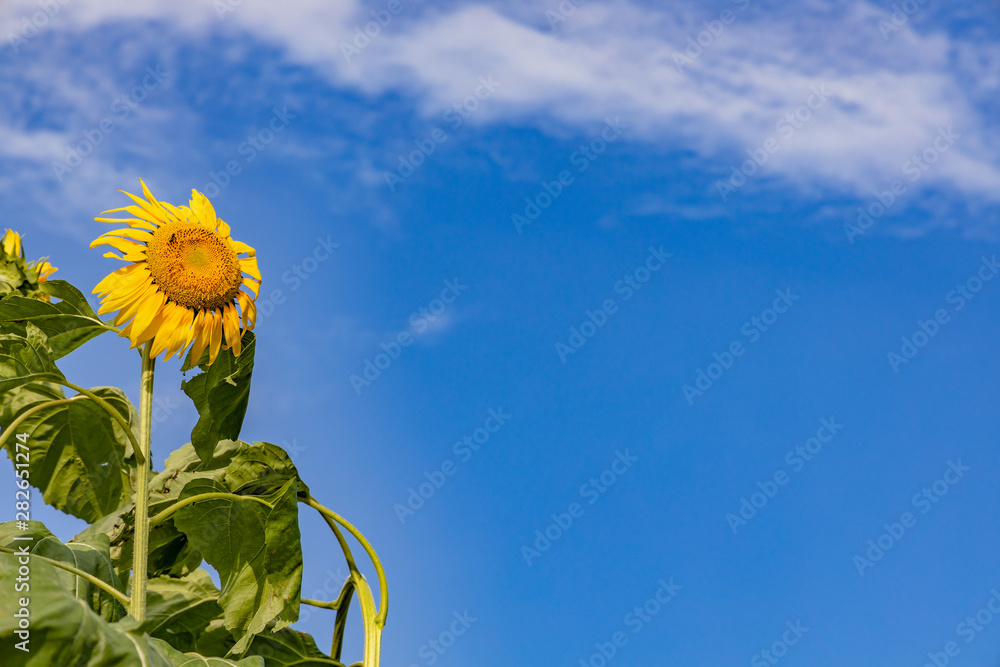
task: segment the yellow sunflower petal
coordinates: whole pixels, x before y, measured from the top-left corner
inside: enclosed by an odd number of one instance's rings
[[[22,245],[20,235],[16,232],[10,229],[7,229],[2,244],[3,250],[6,255],[14,257],[20,257],[22,253]]]
[[[215,229],[217,225],[217,217],[214,208],[204,194],[198,191],[193,189],[190,204],[190,209],[195,215],[202,225],[211,229]]]
[[[209,343],[209,364],[214,363],[220,350],[223,336],[223,324],[221,314],[214,310],[207,313],[206,326],[208,327]]]
[[[231,243],[235,251],[239,254],[247,253],[249,257],[254,257],[256,253],[255,249],[247,244],[233,239]]]
[[[242,348],[241,341],[240,322],[239,315],[235,307],[231,304],[226,306],[222,313],[223,325],[227,347],[232,350],[235,356],[239,356]]]
[[[150,222],[158,221],[159,222],[166,222],[170,219],[165,215],[166,213],[160,205],[155,205],[130,193],[121,191],[135,201],[139,208],[152,218]],[[149,219],[146,216],[140,215],[137,217]]]
[[[193,320],[194,320],[194,311],[187,309],[181,309],[182,315],[178,323],[176,323],[173,334],[170,340],[169,340],[165,358],[168,359],[176,354],[180,356],[183,351],[191,341]]]
[[[170,302],[164,306],[164,322],[158,329],[153,340],[151,352],[151,356],[157,356],[161,353],[167,350],[176,333],[176,329],[181,325],[186,309]]]
[[[192,359],[197,363],[209,343],[209,338],[206,327],[207,315],[204,311],[199,311],[194,320],[192,331],[192,339],[193,339],[191,351]]]
[[[136,343],[141,344],[152,338],[157,328],[153,326],[157,319],[157,315],[161,312],[166,301],[166,295],[153,286],[152,291],[148,293],[141,306],[137,311],[132,323],[132,329]]]
[[[254,299],[258,298],[260,287],[260,283],[256,282],[253,278],[247,278],[242,281],[242,285],[251,291]]]
[[[240,266],[242,271],[254,277],[259,284],[262,280],[262,277],[258,267],[258,263],[256,257],[245,258],[240,260]]]

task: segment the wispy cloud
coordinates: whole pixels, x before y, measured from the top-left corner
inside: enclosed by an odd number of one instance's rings
[[[72,0],[46,29],[88,40],[117,23],[154,21],[175,40],[216,44],[207,38],[248,37],[281,52],[288,63],[312,69],[337,89],[351,88],[369,95],[400,94],[425,116],[437,115],[466,95],[480,76],[492,74],[505,83],[468,124],[511,124],[536,127],[554,134],[582,133],[611,116],[627,117],[632,127],[628,140],[662,148],[691,150],[703,158],[705,170],[726,177],[732,164],[774,134],[782,118],[800,108],[819,85],[830,100],[761,167],[761,172],[814,192],[818,186],[862,198],[898,176],[904,162],[933,142],[939,129],[950,127],[962,137],[920,185],[947,187],[990,202],[1000,198],[1000,128],[990,109],[1000,80],[1000,52],[939,31],[917,31],[910,20],[886,37],[878,24],[890,14],[868,3],[814,3],[770,12],[745,0],[733,0],[727,14],[691,3],[664,9],[638,6],[632,2],[586,3],[556,21],[545,13],[559,7],[528,4],[446,4],[431,9],[411,0],[401,0],[396,13],[353,1],[299,0],[291,4],[252,0],[226,4],[231,12],[197,1]],[[12,101],[0,129],[0,157],[44,163],[84,125],[78,117],[59,130],[28,127],[23,110]],[[60,101],[69,108],[100,107],[93,95],[62,79]],[[36,73],[5,68],[11,78],[58,76],[64,52],[35,64]],[[0,18],[0,35],[14,30],[35,4],[15,1]],[[94,161],[90,178],[116,178],[112,162]]]

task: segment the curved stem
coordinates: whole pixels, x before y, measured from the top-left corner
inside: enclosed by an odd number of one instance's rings
[[[300,598],[300,603],[320,608],[332,610],[337,610],[340,600],[329,602],[318,601],[304,598]]]
[[[133,554],[132,583],[132,592],[130,604],[130,614],[138,621],[145,621],[146,603],[146,588],[148,573],[149,529],[149,492],[148,488],[150,472],[150,438],[151,432],[153,384],[155,360],[151,355],[152,340],[142,346],[142,363],[139,416],[140,420],[140,440],[136,455],[139,460],[136,479],[135,502],[135,528]]]
[[[345,582],[338,600],[338,606],[333,633],[331,651],[331,657],[335,660],[339,662],[341,657],[348,613],[355,588],[353,573]]]
[[[355,562],[351,549],[337,523],[335,520],[321,511],[320,514],[334,533],[342,549],[350,571],[355,571],[358,569]],[[307,504],[313,505],[307,502]]]
[[[253,500],[265,505],[269,508],[274,509],[272,504],[260,498],[253,496],[247,496],[222,492],[209,492],[188,497],[177,502],[158,513],[149,520],[151,528],[157,526],[175,512],[187,506],[203,500],[222,499],[245,500]]]
[[[47,408],[69,403],[81,399],[80,395],[66,399],[58,399],[45,402],[31,408],[16,418],[0,436],[0,449],[2,449],[11,434],[14,433],[21,424],[34,414]]]
[[[381,616],[382,612],[377,612],[372,592],[362,574],[354,570],[351,575],[358,593],[365,630],[365,642],[363,662],[364,667],[378,667],[380,659],[381,636],[385,618]],[[386,611],[386,605],[384,601],[382,611]],[[380,586],[383,581],[380,577]]]
[[[21,552],[0,546],[0,552],[16,555],[27,555],[44,561],[56,567],[69,572],[86,580],[111,596],[118,601],[128,610],[130,602],[130,598],[105,582],[90,574],[68,564],[38,554]]]
[[[375,622],[380,628],[384,626],[388,609],[388,588],[384,570],[379,559],[373,548],[363,534],[347,521],[331,510],[319,503],[311,494],[307,499],[307,503],[326,517],[340,524],[350,532],[362,545],[374,565],[379,581],[381,608],[375,617]],[[356,566],[351,572],[357,572]],[[362,601],[365,596],[361,596]]]
[[[132,445],[139,463],[142,464],[144,455],[140,444],[131,430],[131,426],[114,407],[104,399],[91,391],[60,378],[53,377],[52,382],[64,386],[77,392],[96,402],[120,425],[125,434],[129,439]]]

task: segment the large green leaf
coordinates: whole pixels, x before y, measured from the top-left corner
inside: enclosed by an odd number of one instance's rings
[[[131,453],[129,442],[122,429],[103,408],[88,398],[82,397],[71,402],[47,407],[28,417],[18,428],[18,433],[26,433],[32,486],[42,491],[45,501],[52,506],[91,523],[124,505],[131,495],[127,461]],[[119,389],[103,387],[91,389],[134,425],[137,420],[130,402]],[[11,459],[15,458],[13,440],[9,440],[7,449]],[[22,412],[51,398],[22,406]]]
[[[147,603],[146,618],[141,624],[130,618],[123,621],[122,625],[135,632],[142,633],[165,640],[173,647],[181,651],[195,651],[198,640],[214,620],[221,618],[223,612],[218,603],[220,593],[205,570],[198,569],[181,578],[162,576],[150,579],[147,584]]]
[[[17,593],[12,585],[0,586],[0,662],[6,667],[134,667],[141,664],[150,667],[174,667],[177,663],[169,660],[160,649],[150,646],[147,639],[127,634],[98,616],[87,604],[65,589],[59,570],[47,563],[36,559],[29,564],[30,602],[30,632],[26,653],[16,646],[24,639],[17,635],[17,618],[13,615],[22,608],[18,602],[23,593]],[[17,556],[0,553],[0,581],[13,582],[18,567]]]
[[[235,440],[239,437],[248,404],[251,380],[254,363],[255,339],[253,332],[246,332],[243,337],[241,354],[237,358],[230,349],[221,351],[214,364],[207,366],[207,355],[197,362],[203,372],[189,380],[182,382],[182,389],[191,398],[199,412],[199,420],[191,433],[192,443],[202,461],[210,462],[217,443],[221,440]],[[190,353],[182,370],[189,370],[193,363]]]
[[[266,500],[272,508],[250,498],[204,500],[180,509],[170,520],[190,541],[190,545],[221,574],[222,592],[219,602],[225,612],[226,626],[240,641],[233,651],[242,652],[253,634],[261,633],[272,620],[280,629],[297,619],[302,570],[302,558],[297,519],[297,497],[300,485],[296,469],[284,449],[269,443],[248,443],[226,440],[219,442],[212,463],[203,463],[191,444],[174,451],[167,460],[165,470],[152,480],[151,505],[158,511],[179,499],[205,493],[220,492]]]
[[[0,662],[5,667],[230,667],[264,667],[263,658],[256,656],[237,661],[221,658],[205,657],[191,653],[181,653],[162,640],[129,632],[121,623],[108,623],[65,588],[55,567],[36,558],[29,565],[30,605],[26,608],[30,618],[30,632],[24,652],[17,645],[25,640],[17,634],[19,630],[17,613],[22,608],[19,602],[24,593],[15,591],[13,584],[0,586]],[[18,575],[18,557],[0,552],[0,582],[13,582]]]
[[[307,634],[287,628],[274,633],[265,633],[255,637],[246,655],[255,655],[264,657],[266,667],[344,667],[341,663],[322,653],[317,647],[313,638]]]
[[[54,363],[53,353],[42,330],[29,322],[23,326],[5,326],[3,330],[10,333],[0,334],[0,393],[7,392],[32,382],[45,381],[55,379],[64,379]]]
[[[223,593],[218,602],[224,610],[227,630],[242,641],[233,650],[243,651],[254,634],[266,631],[270,623],[281,628],[297,619],[302,571],[302,555],[297,519],[297,496],[304,488],[287,453],[275,444],[222,440],[211,463],[203,463],[190,443],[171,453],[164,469],[150,481],[150,514],[154,517],[182,499],[208,492],[235,494],[246,498],[203,500],[183,508],[152,527],[150,535],[150,575],[164,574],[183,575],[196,568],[202,557],[220,573]],[[99,531],[110,535],[113,561],[121,574],[130,567],[134,516],[131,506],[103,518],[81,535]],[[250,496],[272,503],[270,509]]]
[[[183,508],[175,514],[174,521],[177,528],[188,536],[192,544],[219,573],[222,581],[222,593],[218,601],[225,613],[226,627],[240,638],[232,650],[238,654],[243,652],[255,634],[263,632],[271,621],[276,620],[278,629],[297,620],[302,573],[302,560],[297,510],[297,479],[290,479],[276,492],[263,498],[273,505],[271,509],[249,498],[207,500]],[[226,487],[206,480],[192,480],[184,495]]]
[[[27,529],[18,528],[16,522],[0,523],[0,547],[18,550],[26,547],[28,552],[65,563],[94,576],[120,591],[124,591],[110,559],[108,538],[104,535],[97,535],[90,539],[64,544],[57,538],[40,522],[30,521]],[[57,570],[57,578],[74,596],[84,601],[105,620],[116,621],[125,614],[120,603],[109,594],[81,577],[65,570]]]
[[[93,310],[82,293],[69,283],[61,280],[51,280],[39,284],[40,291],[59,301],[53,303],[15,295],[0,300],[0,328],[14,322],[30,322],[39,328],[47,337],[55,359],[61,358],[95,337],[110,330]]]

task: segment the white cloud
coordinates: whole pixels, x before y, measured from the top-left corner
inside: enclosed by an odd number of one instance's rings
[[[383,5],[362,5],[355,0],[223,1],[237,5],[222,15],[202,0],[71,0],[46,29],[74,33],[91,40],[113,21],[157,21],[157,31],[171,25],[172,37],[198,40],[217,33],[247,34],[284,52],[290,62],[316,69],[335,86],[350,86],[374,95],[395,89],[410,97],[425,115],[437,114],[470,94],[480,76],[492,74],[503,85],[469,122],[536,125],[551,133],[593,132],[607,116],[621,116],[632,124],[627,140],[695,151],[725,175],[729,165],[776,133],[778,120],[804,103],[815,85],[823,84],[830,97],[782,146],[761,170],[812,190],[818,184],[866,196],[898,175],[908,156],[929,146],[940,127],[952,126],[962,138],[920,183],[944,185],[993,201],[1000,197],[1000,137],[997,124],[982,108],[1000,79],[1000,57],[995,49],[985,52],[944,32],[916,32],[911,21],[884,39],[876,22],[887,14],[867,3],[814,3],[767,14],[753,6],[742,12],[734,1],[733,20],[711,39],[693,61],[679,67],[675,59],[714,17],[692,3],[665,9],[640,7],[624,0],[584,4],[551,30],[542,6],[473,4],[430,7],[410,0],[349,63],[341,48]],[[0,137],[25,133],[21,140],[0,142],[0,154],[21,157],[49,155],[58,140],[49,133],[28,131],[9,121],[0,121]],[[36,4],[15,1],[0,20],[0,35],[8,33]],[[86,104],[67,87],[66,100]]]

